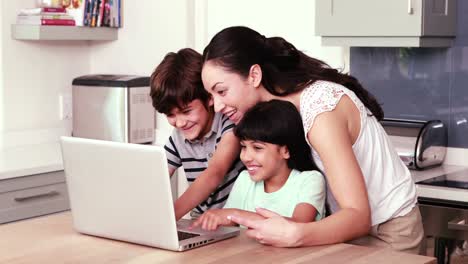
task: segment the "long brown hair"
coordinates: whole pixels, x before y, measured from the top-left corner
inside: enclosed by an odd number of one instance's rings
[[[263,76],[262,81],[263,86],[272,94],[278,96],[283,96],[297,92],[302,90],[306,87],[318,80],[328,81],[340,84],[354,92],[357,96],[379,121],[383,118],[384,114],[381,107],[373,95],[363,88],[357,79],[350,75],[342,73],[337,70],[332,68],[322,61],[308,56],[294,47],[291,43],[280,37],[274,37],[268,38],[247,27],[236,26],[224,29],[215,35],[203,52],[203,63],[211,60],[228,70],[247,77],[251,66],[257,63],[261,67]]]
[[[302,126],[302,119],[296,107],[288,101],[278,100],[270,100],[272,101],[262,102],[257,104],[248,110],[241,121],[237,125],[234,131],[235,135],[241,140],[252,140],[265,142],[281,146],[286,146],[289,151],[290,157],[287,162],[289,168],[301,171],[314,170],[319,170],[312,158],[311,151],[305,140],[305,135]]]

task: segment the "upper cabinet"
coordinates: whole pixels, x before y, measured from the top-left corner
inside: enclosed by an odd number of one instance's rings
[[[391,47],[450,47],[456,32],[456,0],[327,0],[316,0],[316,12],[315,16],[316,34],[322,37],[322,44],[329,46]]]

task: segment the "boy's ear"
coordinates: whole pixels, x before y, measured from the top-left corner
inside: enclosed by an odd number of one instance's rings
[[[262,70],[260,66],[261,65],[255,64],[253,65],[252,65],[249,71],[249,81],[251,82],[252,86],[256,88],[261,84],[262,78]]]
[[[210,96],[208,100],[208,106],[210,107],[214,105],[214,101],[212,96]]]
[[[281,146],[280,149],[280,153],[283,158],[287,160],[290,158],[289,148],[288,150],[287,146]]]

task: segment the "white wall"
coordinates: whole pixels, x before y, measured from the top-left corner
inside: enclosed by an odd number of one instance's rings
[[[22,144],[35,144],[44,141],[56,140],[58,135],[70,133],[71,123],[59,119],[58,98],[60,94],[71,94],[71,80],[77,76],[93,73],[119,73],[149,75],[167,52],[174,51],[184,47],[192,47],[201,52],[212,36],[224,27],[235,25],[247,25],[268,36],[278,35],[284,37],[298,48],[313,56],[326,61],[334,67],[342,67],[347,64],[347,51],[340,48],[322,48],[318,37],[314,37],[314,1],[304,0],[278,1],[258,0],[254,1],[242,0],[235,1],[219,0],[188,0],[176,1],[154,0],[125,1],[123,9],[124,19],[124,27],[119,30],[119,39],[115,41],[92,42],[84,41],[21,41],[10,39],[10,25],[14,23],[17,10],[34,6],[36,0],[17,0],[15,1],[0,1],[0,31],[1,35],[0,54],[0,147]],[[171,130],[165,118],[158,114],[158,141],[163,142]]]
[[[327,63],[336,68],[344,68],[349,69],[348,48],[344,49],[335,47],[322,47],[320,43],[320,38],[315,35],[315,1],[307,0],[291,0],[287,1],[259,0],[254,1],[244,0],[231,1],[225,0],[206,0],[197,2],[199,6],[197,10],[202,10],[205,14],[197,17],[198,32],[203,32],[204,37],[197,37],[197,47],[203,46],[204,47],[215,34],[224,28],[229,26],[242,25],[250,27],[267,37],[278,36],[282,37],[310,56],[323,60]]]
[[[119,39],[113,42],[65,41],[23,41],[13,40],[10,35],[10,25],[15,23],[17,11],[22,8],[34,7],[36,0],[25,0],[5,1],[1,0],[0,5],[0,31],[1,35],[0,52],[0,139],[0,148],[33,144],[57,140],[59,135],[70,134],[72,122],[59,120],[59,111],[58,98],[60,94],[71,95],[71,82],[74,77],[92,73],[119,73],[149,75],[167,52],[193,45],[193,27],[190,0],[180,1],[149,0],[125,1],[123,8],[124,20],[124,27],[119,30]],[[158,123],[164,133],[160,133],[163,138],[170,130],[165,118],[158,117]]]
[[[3,19],[0,18],[0,135],[2,130],[4,130],[3,119],[4,112],[3,111],[3,107],[1,107],[3,104],[4,99],[3,96],[4,85],[3,84],[3,63],[4,65],[3,56],[3,49],[1,48],[3,44],[4,33],[3,28]],[[3,1],[0,1],[0,17],[3,17]],[[2,144],[3,143],[0,143],[0,148]]]
[[[192,33],[193,29],[192,0],[179,0],[175,1],[157,0],[146,0],[130,1],[126,0],[124,4],[124,27],[119,30],[119,41],[109,42],[93,43],[91,47],[91,71],[94,73],[109,73],[132,74],[149,76],[157,65],[161,62],[166,53],[178,50],[185,47],[193,47]],[[172,129],[167,122],[165,117],[157,114],[157,142],[162,143],[166,140]]]
[[[17,11],[22,8],[34,7],[36,0],[19,0],[17,1],[2,1],[0,24],[2,32],[1,46],[2,62],[1,95],[3,99],[0,105],[0,111],[3,121],[1,129],[1,135],[0,147],[7,147],[25,144],[35,144],[57,138],[58,134],[63,134],[69,132],[70,122],[59,120],[58,101],[59,94],[71,93],[71,81],[73,77],[88,73],[90,69],[89,48],[88,41],[18,41],[11,38],[10,26],[15,23]]]

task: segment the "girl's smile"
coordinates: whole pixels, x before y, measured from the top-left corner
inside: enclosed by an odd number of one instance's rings
[[[260,181],[264,181],[266,189],[272,186],[279,187],[278,189],[284,184],[291,171],[287,164],[287,160],[289,159],[289,152],[287,147],[260,141],[246,140],[241,140],[241,151],[240,158],[246,167],[251,179],[256,182]],[[280,184],[280,186],[276,185]]]

